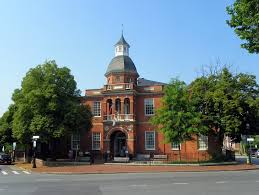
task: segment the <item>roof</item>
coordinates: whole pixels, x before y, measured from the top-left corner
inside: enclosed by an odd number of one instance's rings
[[[123,34],[122,35],[120,39],[115,45],[115,46],[120,45],[127,45],[129,48],[130,46],[125,40]]]
[[[139,78],[138,81],[138,86],[151,86],[162,85],[166,85],[166,83],[159,82],[145,79],[143,78]]]
[[[113,58],[110,63],[105,74],[105,76],[109,74],[110,73],[117,73],[126,72],[133,73],[138,75],[137,69],[136,69],[135,65],[129,56],[120,55]]]

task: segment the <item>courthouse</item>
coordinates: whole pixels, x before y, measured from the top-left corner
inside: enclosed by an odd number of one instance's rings
[[[156,109],[161,106],[161,99],[163,96],[163,90],[167,84],[149,79],[141,78],[138,73],[137,68],[130,56],[129,50],[130,46],[124,38],[122,33],[121,37],[115,45],[115,55],[110,62],[105,73],[106,82],[102,88],[96,89],[85,89],[85,95],[82,99],[82,103],[91,107],[93,118],[93,125],[92,129],[83,135],[72,135],[71,140],[71,149],[76,149],[77,144],[80,144],[80,150],[86,152],[91,152],[97,158],[103,158],[104,154],[107,154],[111,160],[117,158],[129,157],[133,159],[140,160],[146,158],[151,158],[155,156],[166,157],[167,159],[176,160],[180,158],[188,160],[203,160],[210,158],[216,144],[214,137],[199,135],[194,135],[192,140],[181,143],[174,142],[168,143],[164,142],[163,134],[156,129],[149,121],[154,114]]]

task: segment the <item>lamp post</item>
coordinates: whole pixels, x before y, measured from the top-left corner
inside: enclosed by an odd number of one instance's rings
[[[36,168],[36,153],[37,139],[39,139],[39,136],[34,136],[32,137],[33,141],[33,163],[32,168]]]
[[[16,142],[13,142],[13,162],[15,162],[15,152],[16,146]]]

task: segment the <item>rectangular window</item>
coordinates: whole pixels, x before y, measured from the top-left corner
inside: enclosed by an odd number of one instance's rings
[[[93,116],[101,116],[101,102],[97,101],[95,101],[93,105]]]
[[[74,150],[78,150],[80,147],[80,134],[79,133],[75,133],[71,135],[71,149]]]
[[[180,149],[181,151],[181,144],[180,146],[179,142],[173,141],[171,143],[171,149],[174,150],[179,150]]]
[[[101,137],[101,133],[97,132],[93,132],[95,133],[92,133],[92,150],[100,150]]]
[[[155,131],[146,131],[145,134],[145,150],[155,150]]]
[[[144,99],[145,114],[146,115],[153,115],[154,113],[154,99],[152,98],[147,98],[149,99]]]
[[[204,135],[199,135],[198,138],[198,149],[201,150],[207,150],[208,148],[208,136]]]

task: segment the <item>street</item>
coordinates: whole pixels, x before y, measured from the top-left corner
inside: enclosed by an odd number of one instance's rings
[[[209,194],[215,195],[222,194],[230,195],[234,194],[236,195],[240,194],[253,195],[258,194],[259,188],[259,171],[237,171],[233,172],[229,171],[221,172],[184,172],[162,173],[142,173],[120,174],[87,174],[67,175],[45,174],[31,173],[33,174],[22,174],[21,170],[17,170],[20,174],[12,174],[6,175],[0,174],[0,195],[42,195],[51,194],[56,195],[60,194],[65,195],[70,195],[74,193],[81,195],[116,195],[123,194],[127,195],[131,194],[152,195],[158,194],[162,195],[175,194],[179,195],[183,194],[185,195],[190,194],[194,195]],[[0,166],[7,172],[13,170],[13,166]]]
[[[1,176],[5,176],[20,175],[29,175],[32,173],[29,171],[22,170],[16,167],[11,165],[12,166],[8,165],[1,165],[0,163],[0,179],[1,177]]]

